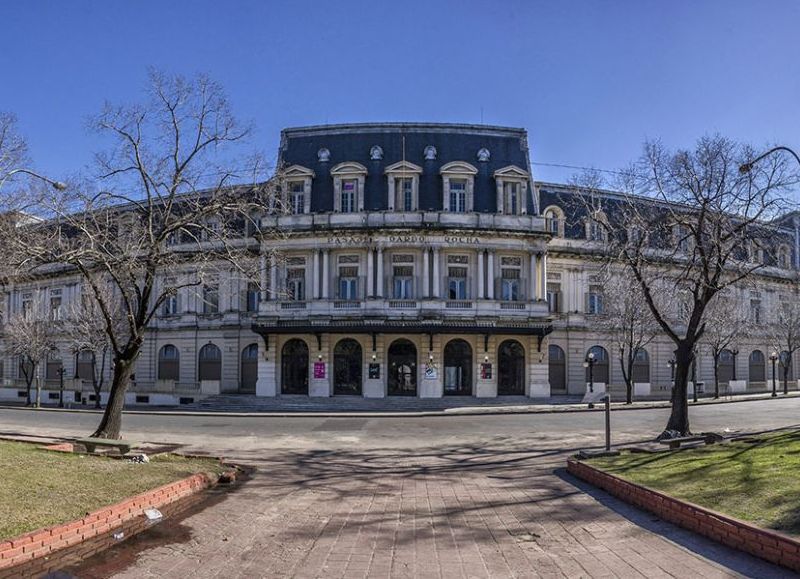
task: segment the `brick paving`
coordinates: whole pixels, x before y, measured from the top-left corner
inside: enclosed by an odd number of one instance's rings
[[[491,442],[426,448],[370,450],[354,441],[353,448],[307,449],[246,453],[246,461],[259,469],[250,480],[224,500],[182,521],[191,539],[144,550],[128,568],[118,571],[117,577],[300,577],[417,577],[421,578],[468,577],[790,577],[790,573],[662,522],[574,479],[563,470],[566,453],[558,448],[529,451],[530,447],[499,440]]]

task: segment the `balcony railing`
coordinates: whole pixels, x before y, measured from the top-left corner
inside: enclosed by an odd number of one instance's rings
[[[302,301],[286,301],[280,303],[280,310],[304,310],[307,306],[306,302]]]
[[[525,310],[527,305],[523,302],[513,302],[509,301],[507,302],[500,302],[500,310]]]
[[[360,309],[362,306],[362,302],[353,300],[334,300],[333,305],[334,309]]]
[[[448,309],[462,309],[460,310],[469,309],[473,309],[473,301],[457,300],[446,301],[445,307]]]
[[[389,308],[396,309],[417,309],[417,302],[414,300],[389,300]]]

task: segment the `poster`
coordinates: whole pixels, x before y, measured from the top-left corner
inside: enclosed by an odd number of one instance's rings
[[[481,379],[487,380],[492,379],[492,363],[481,363]]]
[[[437,368],[435,364],[431,362],[425,363],[424,375],[424,379],[433,380],[437,379],[438,375]]]
[[[380,379],[380,363],[369,363],[369,369],[368,373],[369,379]]]
[[[326,376],[326,366],[325,362],[314,362],[314,371],[313,375],[314,379],[324,379]]]

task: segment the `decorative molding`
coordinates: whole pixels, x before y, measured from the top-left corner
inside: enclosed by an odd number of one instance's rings
[[[478,169],[469,163],[462,161],[452,161],[442,166],[440,170],[440,174],[476,175],[478,173]]]

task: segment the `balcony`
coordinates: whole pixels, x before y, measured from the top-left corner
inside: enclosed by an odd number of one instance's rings
[[[453,309],[460,310],[473,309],[474,305],[472,301],[464,300],[447,300],[445,304],[446,309]]]

